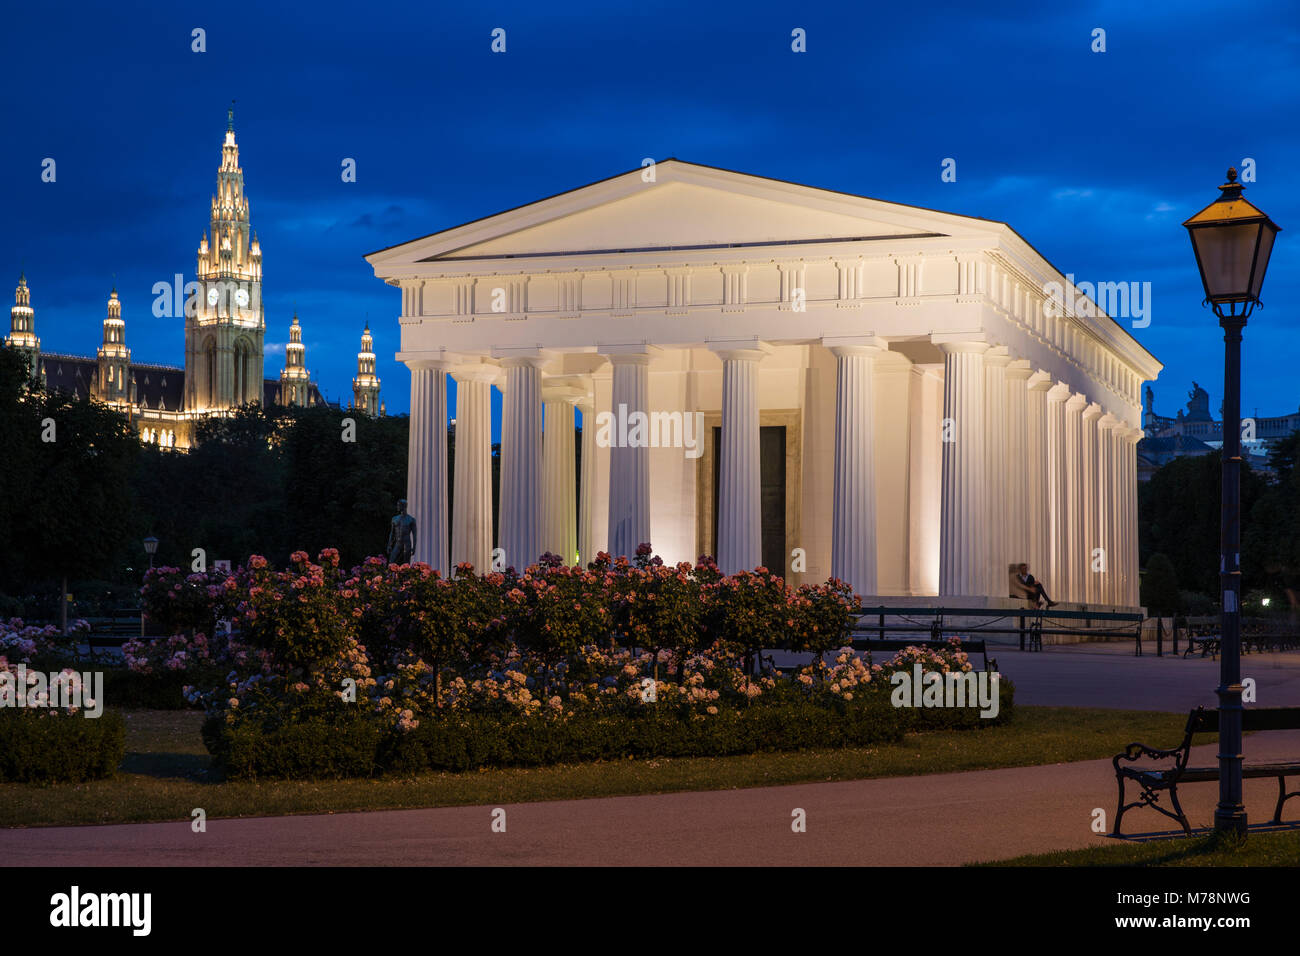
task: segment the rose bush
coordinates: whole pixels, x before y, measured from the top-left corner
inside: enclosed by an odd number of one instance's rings
[[[970,668],[958,641],[942,652],[913,648],[878,664],[842,645],[858,599],[841,580],[794,588],[764,569],[724,576],[710,559],[667,566],[643,544],[632,561],[601,554],[586,568],[567,566],[553,554],[520,571],[482,574],[463,564],[447,579],[423,564],[391,565],[375,557],[346,573],[339,569],[337,552],[326,550],[314,561],[299,551],[280,572],[258,555],[212,590],[194,588],[186,598],[158,597],[187,607],[175,620],[197,621],[229,615],[236,632],[216,641],[198,628],[149,645],[128,644],[128,660],[135,669],[194,675],[186,697],[209,712],[204,739],[230,773],[334,773],[454,765],[480,751],[456,735],[509,727],[492,738],[535,755],[559,749],[573,758],[586,752],[571,728],[586,727],[619,752],[642,753],[662,743],[666,752],[742,752],[763,744],[756,728],[771,726],[777,712],[810,728],[806,735],[772,732],[772,746],[886,738],[930,718],[924,713],[898,714],[888,703],[890,674],[917,661],[940,670]],[[812,662],[782,671],[765,654],[774,650],[810,653]],[[288,747],[298,755],[260,758],[262,750]],[[826,730],[837,720],[855,728],[848,737]],[[736,724],[735,713],[760,711]],[[318,737],[319,760],[307,753]],[[349,749],[333,754],[330,739]]]

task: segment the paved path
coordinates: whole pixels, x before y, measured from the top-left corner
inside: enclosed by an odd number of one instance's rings
[[[0,831],[0,859],[6,866],[163,865],[890,865],[946,865],[1114,842],[1090,831],[1093,808],[1114,812],[1115,783],[1109,760],[925,776],[710,792],[505,805],[507,833],[491,833],[492,806],[209,821],[206,834],[192,834],[188,822]],[[1292,757],[1300,746],[1300,731],[1251,735],[1246,742],[1251,760]],[[1218,791],[1213,784],[1186,787],[1183,803],[1194,825],[1209,824]],[[1270,817],[1276,792],[1272,781],[1246,781],[1246,807],[1256,823]],[[1125,817],[1127,833],[1167,829],[1165,818],[1144,809]],[[791,832],[792,810],[806,810],[807,832]],[[1196,747],[1196,763],[1213,763],[1214,746]],[[1285,816],[1300,815],[1293,802]]]
[[[1017,702],[1029,705],[1076,706],[1185,712],[1198,705],[1217,707],[1215,691],[1219,678],[1219,661],[1210,658],[1166,656],[1156,658],[1153,644],[1148,641],[1142,657],[1134,657],[1132,641],[1048,646],[1041,652],[1020,652],[1017,646],[1002,645],[990,650],[1001,670],[1017,684]],[[1242,655],[1242,676],[1256,680],[1257,706],[1300,706],[1300,652],[1269,652]]]
[[[999,671],[1015,682],[1017,703],[1029,705],[1087,707],[1165,711],[1185,713],[1196,706],[1217,707],[1218,661],[1210,658],[1166,656],[1156,658],[1154,642],[1147,642],[1143,657],[1135,657],[1133,641],[1050,645],[1041,652],[1022,652],[1011,638],[989,643],[989,656],[996,659]],[[1246,654],[1242,659],[1242,676],[1256,679],[1257,706],[1300,706],[1300,651]],[[776,654],[779,666],[806,662],[807,656]],[[971,656],[976,667],[983,667],[983,658],[977,653]]]

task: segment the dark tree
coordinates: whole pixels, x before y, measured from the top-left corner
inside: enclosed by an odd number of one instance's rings
[[[1181,612],[1180,595],[1177,575],[1173,564],[1168,557],[1161,553],[1156,553],[1148,559],[1141,581],[1141,602],[1152,616],[1169,616]]]

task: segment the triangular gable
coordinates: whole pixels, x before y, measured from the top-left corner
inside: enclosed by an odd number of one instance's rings
[[[661,161],[654,169],[655,182],[646,182],[640,169],[367,255],[381,276],[404,264],[429,263],[459,259],[591,254],[671,248],[698,248],[924,236],[990,235],[1006,228],[998,223],[672,160]]]

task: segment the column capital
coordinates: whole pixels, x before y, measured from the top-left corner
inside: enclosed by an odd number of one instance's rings
[[[483,358],[477,360],[455,365],[450,370],[453,377],[457,382],[486,382],[490,383],[500,376],[502,371],[501,366],[494,361]]]
[[[624,366],[646,366],[650,363],[651,355],[647,352],[620,352],[616,353],[611,353],[606,355],[611,365],[615,367]]]
[[[563,380],[555,382],[544,380],[542,384],[542,399],[544,403],[567,402],[575,405],[582,401],[587,395],[587,389]]]
[[[550,361],[549,357],[540,354],[540,349],[535,352],[522,352],[511,354],[504,354],[499,356],[501,369],[506,369],[522,367],[530,367],[540,369]]]
[[[1083,411],[1083,419],[1086,421],[1093,421],[1100,417],[1102,413],[1101,406],[1094,402],[1086,406]]]
[[[1087,397],[1082,393],[1070,393],[1065,403],[1067,411],[1073,412],[1077,411],[1082,413],[1082,410],[1088,403]]]
[[[1032,391],[1038,391],[1047,392],[1053,388],[1055,384],[1049,373],[1041,369],[1036,371],[1029,377],[1028,388]]]
[[[1022,359],[1011,360],[1007,368],[1007,376],[1008,380],[1027,381],[1034,373],[1031,364],[1028,360]]]
[[[820,344],[831,351],[837,356],[859,354],[875,354],[886,348],[886,344],[873,334],[858,336],[823,336],[820,340]]]
[[[985,359],[986,365],[997,367],[1008,367],[1012,360],[1008,349],[1003,346],[991,346],[985,353]]]
[[[1070,388],[1066,383],[1060,382],[1055,382],[1048,390],[1047,395],[1049,402],[1060,403],[1064,403],[1072,394]]]
[[[942,333],[931,335],[931,343],[939,347],[945,354],[974,353],[985,353],[989,348],[989,344],[973,333]]]
[[[424,368],[448,369],[458,361],[460,357],[443,349],[424,352],[396,352],[396,359],[406,365],[411,369]]]
[[[758,362],[773,351],[772,347],[755,337],[750,338],[722,340],[706,340],[706,347],[723,361],[734,360],[754,362]]]
[[[1124,424],[1111,413],[1107,412],[1100,417],[1098,421],[1098,429],[1117,429]]]
[[[608,343],[597,343],[596,354],[609,361],[611,365],[628,364],[647,364],[652,356],[660,350],[643,341],[642,342]]]

